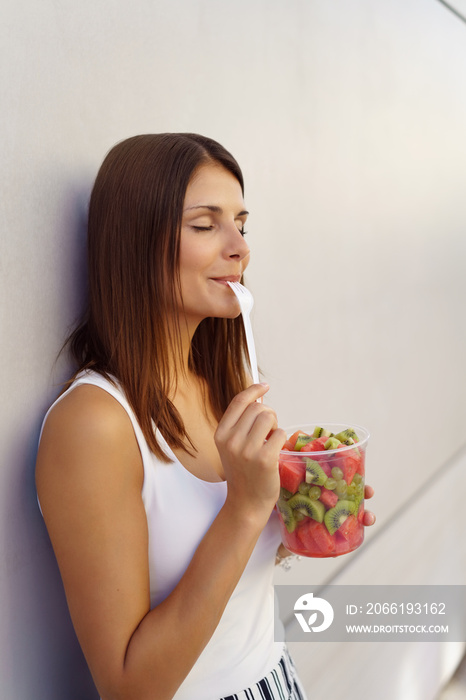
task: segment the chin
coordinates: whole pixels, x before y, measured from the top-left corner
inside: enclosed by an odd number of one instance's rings
[[[219,318],[233,319],[238,317],[242,314],[238,304],[234,303],[228,303],[226,304],[220,304],[216,305],[215,304],[216,308],[211,308],[209,315],[210,317]]]
[[[230,313],[213,313],[208,316],[211,318],[219,318],[230,319],[232,320],[239,317],[240,316],[240,312],[234,312]]]
[[[237,318],[241,315],[241,311],[235,308],[232,308],[234,309],[220,311],[216,313],[212,313],[212,317],[218,318],[233,319]]]

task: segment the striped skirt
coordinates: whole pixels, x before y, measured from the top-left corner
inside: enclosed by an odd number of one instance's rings
[[[284,654],[274,669],[262,679],[257,684],[238,693],[224,697],[220,700],[307,700],[306,694],[298,678],[292,661],[286,648]]]

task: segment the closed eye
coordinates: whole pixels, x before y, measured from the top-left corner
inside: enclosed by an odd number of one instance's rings
[[[197,231],[202,232],[209,231],[213,230],[214,226],[212,225],[204,227],[202,226],[194,226],[193,224],[192,228]],[[244,237],[248,232],[242,227],[243,228],[239,229],[239,233]]]

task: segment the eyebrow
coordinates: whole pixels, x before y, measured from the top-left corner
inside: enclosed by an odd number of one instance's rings
[[[223,214],[223,210],[221,207],[214,205],[194,205],[196,206],[189,207],[183,211],[187,211],[195,209],[208,209],[208,210],[213,212],[214,213]],[[236,215],[238,216],[249,215],[249,212],[247,210],[243,210]]]

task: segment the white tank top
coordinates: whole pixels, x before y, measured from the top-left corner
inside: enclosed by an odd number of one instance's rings
[[[195,476],[183,467],[157,429],[157,440],[165,452],[173,461],[169,463],[161,462],[149,448],[134,414],[122,390],[96,372],[83,371],[50,409],[78,385],[91,384],[100,387],[114,397],[125,409],[132,423],[142,457],[144,473],[142,497],[147,517],[149,540],[148,550],[150,579],[151,607],[156,606],[169,595],[183,575],[197,548],[225,501],[227,489],[226,482],[206,482]],[[172,700],[213,700],[250,686],[267,674],[279,660],[283,651],[283,642],[274,642],[274,600],[273,575],[276,550],[281,540],[275,510],[261,534],[245,569],[225,609],[217,628],[192,669],[174,696]],[[186,607],[191,604],[187,598]]]

